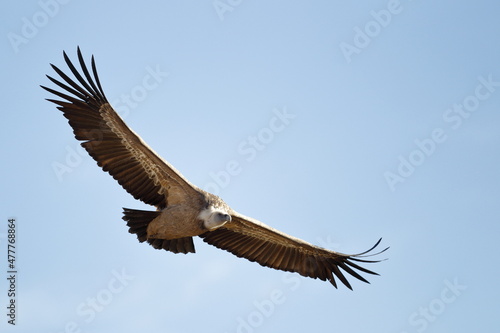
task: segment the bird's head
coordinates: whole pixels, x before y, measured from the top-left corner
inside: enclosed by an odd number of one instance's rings
[[[206,208],[202,210],[198,216],[199,219],[203,221],[204,226],[209,230],[214,230],[232,220],[231,215],[223,209],[215,207],[211,205]]]

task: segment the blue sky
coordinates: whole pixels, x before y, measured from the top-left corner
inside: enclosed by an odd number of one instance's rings
[[[499,221],[500,65],[498,2],[372,1],[368,4],[333,1],[144,1],[140,2],[43,0],[8,3],[2,12],[2,102],[1,123],[0,259],[0,331],[5,332],[132,332],[145,328],[167,332],[238,332],[317,331],[402,333],[491,331],[497,326]],[[197,186],[218,192],[235,210],[309,242],[346,253],[362,252],[383,236],[382,246],[392,246],[383,256],[390,260],[368,266],[382,275],[369,278],[371,285],[352,280],[354,290],[261,267],[195,239],[196,255],[174,255],[137,242],[121,219],[122,208],[150,209],[145,204],[135,201],[81,149],[63,115],[43,99],[50,96],[38,86],[50,84],[44,74],[54,74],[48,63],[64,68],[63,49],[74,59],[78,44],[88,60],[94,54],[104,91],[131,128]],[[17,326],[8,325],[7,219],[16,219]]]

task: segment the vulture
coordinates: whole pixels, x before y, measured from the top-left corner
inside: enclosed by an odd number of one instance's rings
[[[233,210],[218,196],[207,192],[190,183],[183,175],[154,151],[132,130],[128,127],[107,100],[101,85],[93,56],[91,58],[91,68],[87,67],[79,47],[77,53],[80,69],[76,68],[64,51],[62,56],[74,77],[70,77],[57,67],[51,64],[52,69],[60,76],[59,80],[47,75],[48,79],[63,91],[40,86],[60,99],[46,99],[54,103],[67,119],[77,140],[102,169],[110,174],[134,198],[157,208],[151,211],[123,208],[123,217],[131,234],[135,234],[140,242],[146,242],[156,249],[161,249],[175,253],[195,253],[193,237],[198,235],[204,242],[266,267],[289,272],[296,272],[303,276],[328,281],[337,289],[336,277],[348,288],[352,290],[345,273],[364,282],[369,283],[359,272],[374,275],[378,274],[359,265],[363,263],[376,263],[382,260],[369,260],[365,258],[384,252],[387,248],[375,254],[369,254],[380,244],[381,238],[368,250],[361,253],[349,255],[319,247],[275,229],[255,219],[243,215]]]

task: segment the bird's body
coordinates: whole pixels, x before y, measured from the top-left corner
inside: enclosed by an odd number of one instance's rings
[[[208,231],[213,230],[223,225],[231,220],[231,216],[232,210],[219,198],[207,192],[201,192],[198,200],[191,200],[168,206],[148,225],[147,232],[148,238],[165,239],[172,239],[195,236],[198,236]]]
[[[199,216],[199,210],[191,205],[172,205],[162,210],[160,214],[148,224],[147,232],[148,238],[163,239],[169,240],[179,238],[197,236],[207,231],[208,230]]]
[[[140,242],[146,241],[155,248],[177,253],[195,252],[193,237],[198,236],[210,244],[265,266],[286,271],[297,272],[301,275],[330,281],[336,288],[335,277],[339,278],[347,287],[352,288],[340,269],[362,281],[367,282],[355,269],[370,274],[375,274],[353,262],[378,262],[361,258],[379,244],[380,240],[369,250],[359,254],[349,255],[321,248],[272,228],[261,222],[240,214],[232,209],[220,198],[197,187],[184,178],[180,172],[160,157],[136,134],[125,124],[106,99],[100,83],[93,58],[91,75],[78,48],[78,55],[81,71],[76,69],[64,52],[64,57],[77,82],[70,78],[55,66],[51,65],[66,83],[61,82],[48,76],[51,81],[71,94],[67,95],[50,88],[42,87],[64,100],[48,100],[55,103],[69,121],[77,140],[83,141],[82,145],[104,171],[109,172],[123,188],[137,199],[156,207],[156,211],[147,211],[124,208],[124,219],[127,223],[130,233],[136,234]]]

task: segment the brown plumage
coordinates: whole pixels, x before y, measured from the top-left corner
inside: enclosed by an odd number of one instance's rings
[[[380,240],[369,250],[359,254],[349,255],[321,248],[272,228],[254,219],[241,215],[233,210],[217,196],[204,191],[190,183],[172,166],[160,157],[127,126],[108,102],[101,86],[93,57],[91,61],[91,73],[87,67],[78,48],[78,55],[81,71],[76,68],[64,52],[64,59],[76,79],[72,79],[55,66],[51,65],[64,82],[46,76],[66,93],[42,86],[46,90],[63,100],[50,99],[67,118],[76,138],[102,169],[108,172],[134,198],[156,207],[157,211],[145,211],[124,208],[124,219],[127,223],[130,233],[136,234],[140,242],[147,242],[155,248],[180,253],[195,252],[193,236],[200,236],[205,242],[267,267],[298,273],[304,276],[330,281],[337,288],[335,277],[352,290],[344,272],[362,281],[369,282],[355,270],[370,274],[378,274],[360,266],[355,262],[372,263],[379,261],[363,259],[379,244]]]

